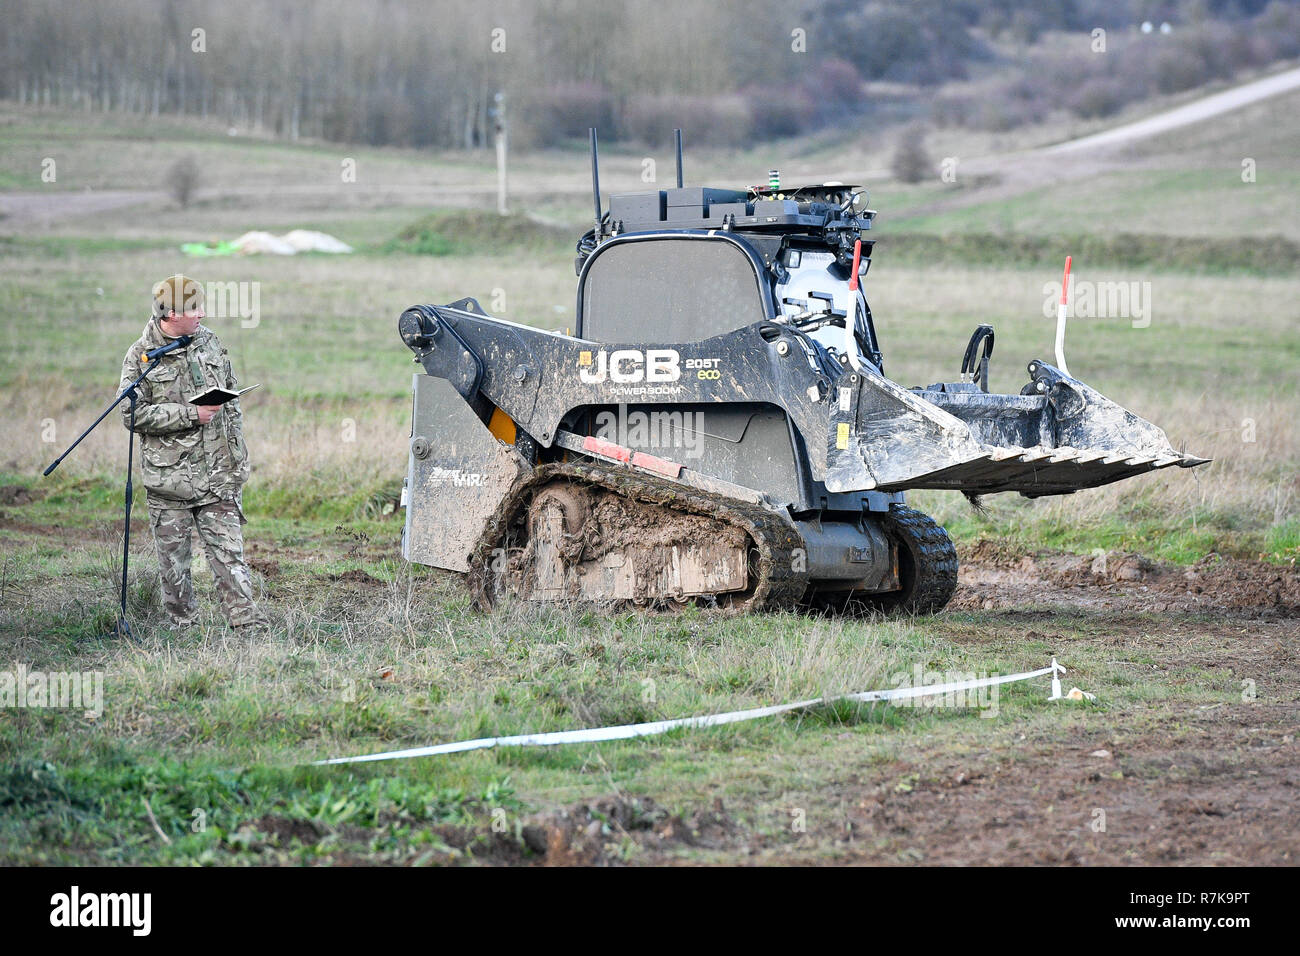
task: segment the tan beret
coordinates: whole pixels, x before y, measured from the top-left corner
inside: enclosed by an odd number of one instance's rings
[[[180,274],[176,274],[154,284],[152,291],[153,318],[158,319],[166,317],[168,313],[174,311],[179,314],[195,311],[203,306],[204,298],[203,286],[197,281]]]

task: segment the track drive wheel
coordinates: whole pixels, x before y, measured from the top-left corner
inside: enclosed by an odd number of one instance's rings
[[[881,613],[892,615],[921,615],[937,613],[947,605],[956,588],[958,563],[955,547],[944,529],[925,513],[897,504],[878,519],[897,550],[900,589],[878,593],[860,592],[820,595],[814,603],[823,610],[848,614]]]

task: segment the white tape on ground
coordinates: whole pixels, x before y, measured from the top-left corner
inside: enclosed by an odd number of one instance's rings
[[[837,701],[887,701],[941,695],[1024,680],[1065,671],[1053,658],[1051,665],[1034,671],[925,686],[868,691],[835,697],[814,699],[747,710],[618,726],[536,734],[475,739],[396,751],[315,761],[313,765],[343,764],[420,757],[507,746],[544,746],[625,739],[660,734],[674,729],[717,726],[756,719]]]

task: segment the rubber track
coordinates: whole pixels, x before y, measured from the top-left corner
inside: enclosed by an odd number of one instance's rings
[[[608,468],[586,462],[549,463],[537,468],[517,482],[489,520],[470,557],[468,585],[479,608],[489,611],[494,602],[490,565],[495,550],[504,547],[511,520],[527,507],[533,495],[548,484],[563,482],[598,487],[641,502],[724,521],[745,531],[758,553],[757,584],[743,600],[734,600],[724,608],[738,614],[760,609],[794,608],[807,588],[807,571],[795,571],[796,551],[804,548],[804,540],[792,524],[774,511],[752,503],[692,488],[631,469]]]
[[[945,529],[924,513],[902,505],[893,504],[884,523],[887,531],[912,542],[917,561],[918,572],[913,591],[899,603],[899,608],[909,613],[924,614],[936,613],[945,607],[955,591],[958,571],[958,558],[956,550]]]

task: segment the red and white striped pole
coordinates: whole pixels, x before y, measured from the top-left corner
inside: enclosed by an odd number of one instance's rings
[[[861,366],[858,356],[858,349],[855,334],[857,309],[856,296],[859,286],[859,271],[861,264],[862,241],[859,237],[854,244],[854,251],[852,263],[852,272],[849,283],[851,298],[846,314],[844,326],[844,353],[855,371],[861,372]]]
[[[1055,354],[1056,364],[1059,370],[1066,375],[1070,375],[1064,356],[1064,345],[1067,316],[1067,308],[1069,284],[1072,256],[1067,256],[1065,264],[1060,301],[1058,307],[1055,346]]]

